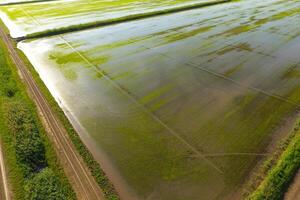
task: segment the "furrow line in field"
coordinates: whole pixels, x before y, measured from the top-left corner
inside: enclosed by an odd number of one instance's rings
[[[211,167],[215,168],[219,173],[223,173],[223,171],[211,161],[208,159],[199,151],[189,143],[175,131],[172,129],[165,123],[153,113],[146,108],[146,107],[139,103],[137,99],[122,88],[119,84],[114,81],[107,75],[96,66],[92,63],[82,54],[70,44],[67,40],[62,37],[64,36],[57,36],[62,40],[78,55],[91,67],[93,67],[97,72],[101,74],[101,76],[105,78],[106,80],[123,94],[127,97],[136,105],[140,108],[146,113],[150,116],[158,123],[163,127],[176,138],[186,146],[193,152],[208,163]]]
[[[187,63],[187,65],[189,65],[198,69],[206,72],[216,76],[232,82],[241,87],[250,89],[254,91],[258,92],[265,95],[282,101],[288,103],[292,105],[299,106],[299,104],[289,99],[283,97],[266,91],[253,86],[247,85],[221,74],[207,69],[197,65],[191,63]]]
[[[217,77],[224,79],[233,83],[236,85],[241,86],[239,87],[247,88],[265,95],[283,101],[292,105],[299,106],[299,104],[287,98],[282,97],[282,96],[271,93],[253,86],[243,84],[240,82],[224,75],[214,71],[208,69],[200,66],[193,63],[185,62],[183,64],[205,72]],[[167,57],[171,59],[177,59],[166,54],[161,53],[157,53],[163,56]]]

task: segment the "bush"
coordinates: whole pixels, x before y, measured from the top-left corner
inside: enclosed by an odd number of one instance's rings
[[[10,129],[15,136],[15,140],[16,156],[17,160],[23,168],[24,172],[24,176],[27,177],[33,173],[38,171],[47,166],[45,154],[45,148],[42,140],[39,134],[38,128],[29,110],[25,108],[24,104],[20,102],[14,102],[12,103],[6,104],[7,113],[7,123]]]
[[[39,133],[32,132],[34,133],[28,133],[25,132],[17,134],[16,138],[16,142],[15,146],[16,150],[16,156],[17,160],[22,166],[24,170],[24,176],[26,177],[30,175],[30,174],[38,171],[47,166],[47,164],[45,156],[45,149],[41,139],[38,134]]]
[[[0,39],[0,130],[0,139],[2,140],[5,153],[7,157],[6,161],[9,169],[8,178],[9,178],[14,199],[39,199],[43,200],[54,199],[75,199],[76,197],[63,172],[59,165],[56,155],[47,137],[44,137],[44,130],[37,116],[37,111],[32,101],[27,95],[25,86],[17,74],[17,70],[10,58],[9,53],[4,43]],[[49,166],[54,171],[48,170],[42,170]],[[26,190],[28,192],[34,194],[26,194]]]
[[[62,200],[69,199],[68,196],[67,192],[60,181],[59,177],[57,177],[51,169],[47,168],[46,168],[37,174],[29,181],[28,182],[25,187],[26,194],[25,199],[28,200]]]

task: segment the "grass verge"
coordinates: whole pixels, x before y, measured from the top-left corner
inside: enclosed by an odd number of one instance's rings
[[[276,200],[283,199],[284,195],[287,190],[289,185],[294,177],[300,165],[300,120],[298,120],[295,125],[287,140],[284,141],[275,152],[272,157],[265,161],[258,174],[255,179],[256,185],[258,185],[251,193],[247,195],[246,200],[270,200],[268,199]]]
[[[55,189],[59,188],[59,194],[62,200],[66,199],[70,200],[75,199],[75,195],[67,179],[64,174],[63,170],[60,166],[54,150],[39,119],[36,106],[27,94],[25,86],[19,77],[15,66],[10,58],[9,54],[5,45],[0,39],[0,135],[8,171],[8,177],[14,197],[14,199],[24,199],[28,200],[35,199],[39,199],[41,194],[47,196],[48,200],[55,198],[56,194],[50,197],[48,189]],[[27,191],[26,186],[31,186],[32,181],[45,169],[52,172],[47,174],[48,178],[53,178],[51,185],[47,181],[35,188],[36,196],[31,196],[32,192]]]

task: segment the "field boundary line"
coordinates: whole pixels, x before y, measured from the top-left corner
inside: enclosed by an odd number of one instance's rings
[[[66,44],[89,65],[95,70],[117,89],[144,111],[144,112],[150,116],[181,142],[197,155],[205,161],[212,167],[220,173],[223,174],[223,172],[218,166],[208,159],[198,150],[190,144],[176,132],[155,115],[144,106],[139,103],[136,99],[136,98],[131,95],[127,92],[118,84],[114,81],[102,71],[95,65],[89,61],[86,57],[71,45],[63,36],[59,35],[56,36],[59,38]],[[22,8],[21,8],[26,15],[31,18],[37,25],[41,24],[32,16],[28,13]]]
[[[265,95],[270,97],[275,98],[284,102],[288,103],[292,105],[299,106],[299,104],[291,100],[275,94],[271,93],[268,92],[262,89],[248,85],[243,84],[240,82],[226,76],[221,74],[204,68],[198,65],[191,63],[187,63],[187,65],[189,65],[200,70],[205,71],[208,73],[212,74],[216,76],[232,82],[241,87],[250,89]]]
[[[211,1],[197,3],[193,3],[175,7],[172,7],[160,10],[149,11],[149,12],[133,14],[113,19],[95,21],[93,22],[88,22],[83,24],[77,25],[72,25],[55,29],[50,29],[43,31],[38,32],[29,34],[22,37],[16,38],[17,41],[21,41],[26,39],[41,38],[48,36],[53,36],[62,34],[67,33],[80,31],[100,27],[104,27],[109,25],[113,25],[132,21],[137,20],[145,19],[158,16],[170,14],[187,11],[189,10],[198,9],[210,6],[222,4],[236,1],[234,0],[215,0]]]
[[[238,81],[221,74],[205,68],[198,65],[194,63],[188,62],[183,62],[183,64],[187,64],[186,65],[194,68],[208,73],[217,77],[224,79],[237,85],[243,88],[247,88],[263,94],[270,97],[275,98],[277,99],[298,107],[299,105],[299,104],[289,99],[282,97],[282,96],[271,93],[268,92],[262,89],[248,85],[245,85]],[[157,53],[163,56],[167,57],[171,59],[177,59],[175,58],[163,53]],[[145,46],[144,46],[145,48],[150,49],[152,49]]]
[[[102,71],[95,65],[89,61],[86,57],[71,45],[63,36],[59,35],[56,36],[59,38],[66,44],[89,65],[95,70],[110,83],[123,94],[133,102],[139,107],[147,114],[150,116],[181,142],[185,145],[192,151],[220,173],[223,174],[223,172],[218,166],[208,159],[198,150],[190,144],[176,132],[172,129],[154,114],[145,107],[138,102],[135,97],[134,97],[127,92],[118,84],[114,81]],[[22,8],[21,8],[25,14],[29,16],[37,25],[41,24],[32,16],[28,13]]]
[[[199,151],[194,147],[190,144],[182,137],[159,118],[136,100],[136,98],[131,95],[126,91],[118,84],[114,81],[108,76],[100,70],[97,66],[92,63],[83,55],[77,50],[65,39],[61,36],[57,36],[57,37],[62,39],[63,43],[64,42],[75,52],[89,65],[95,69],[103,77],[109,82],[117,89],[128,98],[144,111],[144,112],[150,116],[163,127],[191,150],[197,155],[208,163],[211,167],[215,168],[218,172],[222,174],[223,172],[218,166],[204,156],[204,154]]]
[[[271,154],[269,153],[254,153],[243,152],[239,153],[213,153],[203,154],[207,157],[218,157],[233,156],[268,156]],[[191,157],[197,157],[196,155],[192,155]]]

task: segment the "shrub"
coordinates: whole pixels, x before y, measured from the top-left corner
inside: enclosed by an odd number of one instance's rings
[[[42,140],[39,134],[39,131],[37,126],[32,115],[29,110],[25,107],[23,103],[19,102],[13,102],[6,105],[7,123],[12,132],[15,136],[15,140],[16,156],[17,160],[23,168],[25,178],[32,174],[30,173],[36,172],[47,166],[45,154],[45,148]]]
[[[59,177],[57,177],[51,169],[47,168],[44,169],[37,174],[29,181],[27,183],[25,187],[26,194],[25,199],[28,200],[61,200],[70,199],[70,198],[60,181]]]

